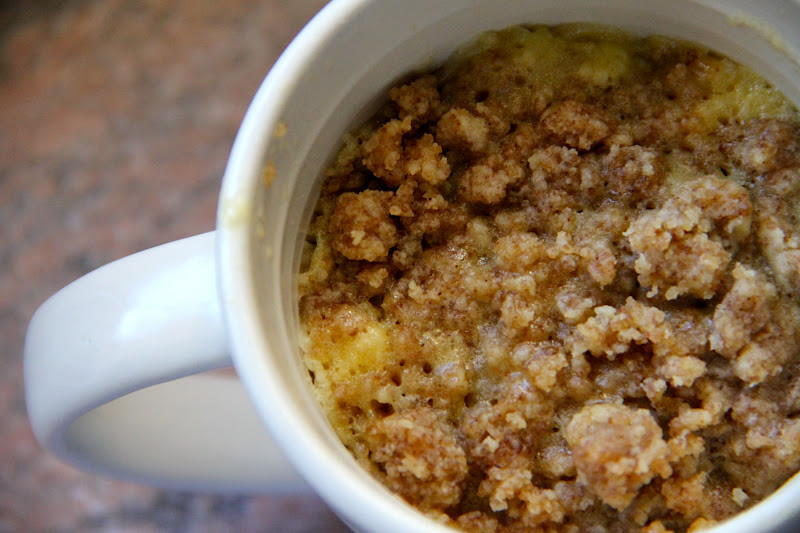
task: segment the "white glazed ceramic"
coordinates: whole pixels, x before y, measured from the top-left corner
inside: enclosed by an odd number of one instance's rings
[[[305,490],[309,483],[354,529],[380,532],[445,531],[391,494],[359,468],[339,442],[316,403],[298,354],[295,284],[300,245],[322,171],[335,151],[343,132],[373,112],[386,88],[406,73],[438,64],[458,45],[482,31],[520,23],[591,21],[612,24],[640,33],[657,33],[702,42],[760,71],[793,100],[800,103],[800,4],[796,1],[749,2],[742,0],[550,0],[412,0],[400,1],[335,0],[310,22],[277,62],[251,104],[233,148],[221,191],[217,231],[149,250],[106,266],[76,281],[44,303],[31,321],[25,346],[25,376],[29,414],[36,436],[45,448],[61,458],[90,471],[169,487],[221,491]],[[799,477],[749,511],[713,530],[718,533],[799,530],[790,518],[800,510]],[[232,360],[244,386],[227,376],[202,371],[228,365]],[[265,186],[262,171],[269,162],[278,170],[272,185]]]

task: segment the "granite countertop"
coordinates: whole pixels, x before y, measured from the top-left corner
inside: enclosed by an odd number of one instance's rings
[[[232,141],[250,98],[279,53],[323,4],[323,0],[234,0],[230,2],[90,0],[0,2],[0,297],[0,525],[0,532],[275,532],[347,531],[330,510],[317,496],[217,496],[165,491],[80,473],[43,452],[34,440],[26,416],[22,378],[22,351],[25,328],[36,306],[68,282],[112,260],[149,247],[213,229],[220,181]]]

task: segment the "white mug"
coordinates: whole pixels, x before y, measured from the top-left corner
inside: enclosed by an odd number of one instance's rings
[[[420,514],[363,471],[340,443],[314,397],[297,343],[296,279],[301,245],[322,173],[339,146],[342,134],[374,112],[387,88],[407,73],[439,64],[460,44],[481,32],[514,24],[589,21],[616,25],[641,34],[657,33],[703,43],[757,70],[796,103],[800,103],[800,2],[789,0],[758,2],[739,0],[408,0],[404,1],[334,0],[307,25],[275,64],[253,100],[233,146],[221,189],[216,231],[158,247],[112,263],[72,283],[43,304],[30,323],[25,346],[25,381],[30,419],[38,441],[56,456],[88,471],[172,488],[245,492],[314,489],[355,530],[393,532],[450,530]],[[800,530],[800,478],[796,476],[768,499],[712,530],[718,533]],[[242,381],[204,371],[232,364]],[[265,180],[265,168],[275,169],[274,181]]]

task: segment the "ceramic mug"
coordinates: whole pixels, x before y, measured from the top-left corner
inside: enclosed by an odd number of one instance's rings
[[[393,532],[448,530],[418,513],[364,472],[340,443],[316,401],[298,350],[298,325],[295,290],[301,245],[323,172],[341,143],[342,134],[374,112],[387,88],[407,73],[439,64],[460,44],[481,32],[520,23],[591,21],[615,25],[642,34],[657,33],[703,43],[757,70],[795,102],[800,102],[800,2],[789,0],[754,2],[739,0],[471,0],[403,1],[334,0],[309,23],[277,61],[253,100],[237,136],[223,180],[216,231],[158,247],[112,263],[72,283],[43,304],[30,323],[25,348],[25,379],[30,420],[39,443],[57,456],[88,471],[173,488],[217,491],[316,490],[354,530]],[[795,530],[791,520],[800,510],[800,478],[795,477],[768,499],[713,530],[719,533]],[[232,364],[241,381],[208,370]]]

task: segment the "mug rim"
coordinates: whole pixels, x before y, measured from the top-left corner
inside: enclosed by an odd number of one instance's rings
[[[437,523],[396,496],[388,497],[385,490],[374,490],[374,486],[353,475],[355,464],[349,465],[327,445],[318,442],[308,420],[280,415],[296,412],[291,385],[275,377],[280,375],[269,354],[275,349],[264,340],[253,276],[253,249],[250,199],[254,197],[272,132],[281,119],[281,111],[307,64],[330,39],[345,28],[349,19],[375,2],[371,0],[332,0],[310,21],[290,44],[272,68],[253,99],[237,135],[225,173],[218,211],[217,261],[220,296],[234,362],[240,377],[264,422],[284,452],[309,483],[337,512],[341,518],[356,527],[364,528],[381,524],[381,531],[453,531],[448,527]],[[783,487],[791,489],[772,494],[758,504],[711,529],[715,531],[724,524],[726,533],[750,531],[755,525],[770,530],[783,524],[791,513],[786,511],[794,493],[800,493],[800,476],[794,475]],[[281,282],[277,273],[268,282],[278,286]],[[708,5],[701,0],[686,0],[692,3]],[[319,471],[325,472],[326,476],[314,475]]]

